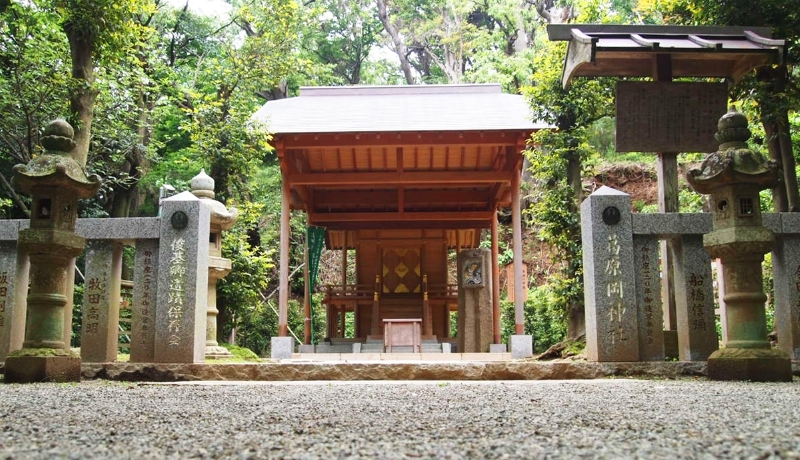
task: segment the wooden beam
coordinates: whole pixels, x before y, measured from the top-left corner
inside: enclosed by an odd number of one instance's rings
[[[406,186],[423,185],[441,186],[447,184],[462,184],[467,185],[493,183],[510,184],[513,175],[502,171],[453,171],[411,172],[405,172],[401,175],[393,172],[363,172],[335,173],[306,173],[290,174],[290,180],[293,186],[311,185],[324,186],[336,186],[345,187],[359,185],[371,185],[387,187],[402,185]]]
[[[405,223],[412,222],[438,221],[442,222],[453,221],[489,221],[492,215],[492,211],[452,212],[434,211],[436,212],[408,212],[404,213],[396,212],[362,212],[340,213],[316,213],[309,216],[309,220],[313,219],[314,224],[322,224],[336,222],[401,222]]]
[[[459,220],[448,221],[389,221],[367,222],[336,221],[326,222],[325,227],[329,230],[396,230],[401,224],[403,229],[410,230],[433,229],[474,230],[486,229],[490,227],[490,219],[483,221],[475,220],[457,221]],[[316,221],[310,221],[311,224],[316,224]]]
[[[507,131],[434,132],[380,133],[344,133],[310,134],[284,134],[276,135],[275,139],[283,141],[286,148],[293,149],[328,147],[369,147],[439,145],[463,146],[478,145],[514,145],[517,137],[521,132],[525,137],[529,137],[533,130],[511,130]]]
[[[410,190],[403,188],[398,188],[403,191],[403,202],[406,207],[423,204],[430,205],[453,203],[472,205],[488,205],[491,197],[488,190]],[[370,190],[369,192],[348,190],[325,190],[316,192],[314,204],[321,210],[333,206],[340,206],[344,204],[361,203],[391,203],[398,200],[398,191],[392,190]]]

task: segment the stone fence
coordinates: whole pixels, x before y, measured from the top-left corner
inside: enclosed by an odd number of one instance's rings
[[[712,213],[670,213],[648,214],[631,213],[631,196],[608,187],[601,187],[581,204],[585,293],[587,356],[590,361],[661,361],[665,360],[659,242],[668,239],[674,241],[674,277],[677,329],[678,356],[681,361],[705,361],[718,347],[715,317],[715,289],[710,256],[703,245],[703,235],[712,230]],[[775,322],[778,338],[778,346],[794,360],[800,360],[800,213],[763,214],[763,225],[774,232],[775,242],[772,258],[774,277]]]
[[[209,268],[210,212],[194,194],[185,192],[162,201],[162,218],[78,219],[75,231],[86,239],[84,295],[82,313],[81,357],[83,362],[114,362],[117,358],[119,313],[123,246],[135,246],[130,355],[131,362],[195,363],[204,362]],[[16,250],[18,233],[29,226],[29,220],[0,221],[0,361],[4,361],[9,352],[22,348],[27,307],[26,299],[29,280],[29,264],[27,255]],[[63,337],[66,343],[70,342],[72,306],[65,310]]]

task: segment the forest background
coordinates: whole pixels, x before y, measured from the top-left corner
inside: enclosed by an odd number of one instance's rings
[[[527,95],[534,116],[560,129],[538,133],[538,148],[527,150],[524,176],[526,244],[523,258],[531,273],[525,326],[539,352],[562,339],[580,336],[583,301],[578,204],[597,182],[628,182],[635,177],[654,181],[654,157],[649,154],[619,154],[614,151],[614,81],[581,77],[566,91],[559,85],[565,45],[547,41],[545,26],[549,23],[744,25],[772,27],[776,38],[787,39],[787,64],[758,70],[730,89],[731,102],[750,117],[754,146],[780,162],[786,174],[782,186],[763,195],[762,206],[769,210],[798,211],[796,155],[800,152],[800,69],[800,13],[795,0],[317,0],[231,0],[220,16],[199,15],[177,0],[0,0],[0,217],[25,219],[29,214],[30,198],[18,194],[10,185],[11,169],[41,153],[39,142],[44,126],[55,117],[67,118],[76,128],[77,154],[89,171],[104,178],[100,194],[80,203],[80,217],[156,216],[160,189],[166,185],[187,191],[189,180],[204,168],[216,182],[216,199],[241,210],[238,224],[224,235],[224,255],[233,261],[233,272],[219,283],[220,342],[236,341],[260,354],[268,353],[269,337],[277,335],[275,250],[279,236],[280,173],[267,127],[253,125],[249,117],[266,101],[297,95],[300,86],[462,83],[501,83],[505,92]],[[304,215],[292,214],[291,290],[294,298],[302,295]],[[329,250],[323,257],[320,285],[338,282],[337,253]],[[703,198],[682,186],[681,211],[701,211]],[[298,301],[290,302],[290,328],[301,336],[303,322]],[[638,212],[655,211],[653,200],[645,194],[633,198]],[[504,299],[503,334],[513,330],[513,313]],[[315,337],[323,337],[324,317],[321,307],[314,312]],[[79,331],[81,288],[77,287],[74,331]],[[508,243],[501,242],[501,263],[512,259]],[[680,162],[699,161],[701,153],[682,154]],[[79,346],[79,333],[73,335],[73,346]]]

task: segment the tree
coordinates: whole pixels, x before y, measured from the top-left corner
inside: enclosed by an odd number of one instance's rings
[[[795,158],[792,145],[790,109],[800,104],[800,87],[797,83],[799,77],[798,64],[800,60],[800,14],[795,1],[781,0],[768,0],[757,2],[738,0],[719,2],[711,0],[671,0],[664,3],[664,13],[667,20],[687,24],[744,25],[772,27],[775,37],[786,39],[786,61],[782,64],[758,69],[756,73],[744,79],[733,91],[734,97],[754,100],[758,107],[758,115],[763,125],[771,158],[779,163],[784,174],[782,186],[773,190],[773,200],[775,211],[800,211],[800,197],[798,190]]]
[[[28,163],[39,148],[39,136],[44,126],[51,120],[66,112],[69,87],[69,70],[65,57],[68,53],[66,41],[55,18],[36,6],[15,2],[7,5],[0,13],[0,76],[0,110],[4,114],[0,119],[0,185],[4,196],[13,202],[13,208],[7,217],[29,216],[29,202],[18,194],[10,185],[10,170],[17,163]]]

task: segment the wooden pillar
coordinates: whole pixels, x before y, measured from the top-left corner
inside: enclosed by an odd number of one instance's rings
[[[304,247],[304,328],[304,344],[311,344],[311,298],[312,294],[310,290],[310,278],[309,265],[310,259],[309,254],[308,233],[307,231]]]
[[[501,344],[500,309],[499,269],[499,238],[497,214],[497,210],[495,210],[491,224],[491,243],[492,285],[492,301],[493,323],[493,344]]]
[[[522,252],[522,246],[520,196],[520,173],[516,170],[513,175],[511,186],[512,200],[512,219],[513,241],[513,259],[514,276],[515,330],[515,335],[524,335],[524,303],[523,299]]]
[[[286,337],[288,334],[288,310],[289,288],[288,274],[289,272],[289,252],[290,230],[289,220],[290,218],[290,185],[285,175],[282,186],[280,238],[279,280],[279,308],[278,321],[279,329],[278,333],[280,337]]]
[[[661,213],[679,212],[677,153],[671,152],[657,152],[658,208]],[[673,262],[675,258],[674,251],[674,245],[672,241],[661,241],[662,268],[663,272],[662,281],[664,325],[666,330],[677,331],[676,305],[675,296]],[[653,74],[654,80],[658,82],[672,82],[672,63],[670,54],[657,54],[655,60]]]
[[[346,296],[347,292],[347,264],[348,260],[347,245],[347,232],[346,230],[343,232],[344,236],[344,240],[342,249],[341,254],[341,276],[342,294]],[[354,336],[358,337],[357,328],[357,321],[355,324]],[[354,307],[354,321],[356,321],[356,307]]]

